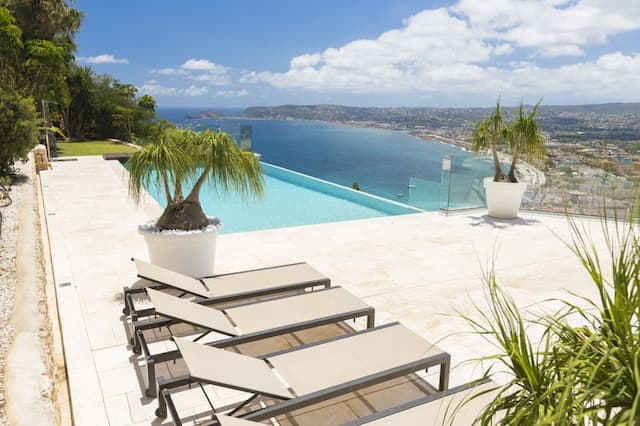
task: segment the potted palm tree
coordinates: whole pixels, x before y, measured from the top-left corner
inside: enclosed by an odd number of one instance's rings
[[[197,132],[193,130],[169,128],[160,133],[156,141],[143,147],[132,155],[128,161],[130,193],[138,203],[145,188],[153,186],[160,189],[164,196],[164,211],[160,217],[139,227],[139,231],[146,241],[151,262],[191,276],[198,277],[213,275],[215,263],[215,248],[218,231],[222,224],[219,219],[206,216],[199,199],[200,192],[207,183],[220,192],[236,191],[244,196],[263,194],[263,179],[259,161],[252,153],[240,149],[231,136],[225,132],[206,130]]]
[[[494,177],[484,179],[488,210],[489,216],[501,219],[512,219],[517,217],[522,198],[527,186],[527,182],[519,182],[516,176],[517,161],[523,157],[529,161],[542,160],[546,154],[545,139],[540,133],[536,118],[536,114],[541,101],[535,105],[529,114],[525,114],[522,102],[516,111],[516,116],[512,123],[506,123],[499,100],[495,108],[487,119],[477,124],[472,135],[472,147],[474,151],[491,150],[494,168]],[[503,172],[498,153],[499,147],[504,147],[511,155],[510,165],[507,174]]]

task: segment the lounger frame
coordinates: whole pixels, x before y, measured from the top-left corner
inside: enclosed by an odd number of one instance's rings
[[[326,325],[366,317],[367,329],[373,328],[375,324],[375,311],[373,307],[368,306],[364,308],[339,313],[311,320],[237,336],[232,336],[220,331],[214,332],[229,336],[228,338],[205,344],[218,348],[225,348],[264,339]],[[144,354],[147,371],[147,380],[148,386],[144,393],[149,397],[155,398],[157,394],[155,365],[159,363],[173,361],[182,357],[177,349],[173,351],[155,354],[151,354],[150,348],[143,331],[164,327],[169,327],[175,324],[184,323],[200,327],[200,325],[176,318],[164,318],[159,320],[134,323],[135,336],[134,343],[134,352],[141,349]],[[234,306],[246,306],[261,303],[259,300]],[[319,290],[316,292],[332,291],[338,287],[332,287]],[[298,296],[294,294],[278,298],[279,300]]]
[[[212,384],[251,393],[254,395],[232,411],[233,412],[258,396],[264,396],[283,401],[239,416],[245,420],[260,421],[281,415],[302,408],[312,405],[364,388],[436,366],[440,366],[438,391],[445,391],[448,387],[450,363],[450,354],[442,352],[423,359],[357,379],[335,386],[295,398],[285,399],[280,396],[258,393],[250,389],[241,389],[225,384],[193,379],[190,375],[159,381],[159,405],[155,415],[163,418],[167,416],[167,410],[177,426],[182,425],[171,395],[171,389],[194,384]],[[380,326],[348,334],[261,356],[257,358],[266,360],[271,357],[317,345],[323,344],[360,334],[372,332],[379,329],[399,325],[397,321]]]
[[[327,288],[331,286],[331,281],[327,276],[326,278],[315,280],[303,281],[296,283],[247,292],[241,292],[223,296],[208,298],[204,298],[197,302],[205,305],[226,303],[250,298],[271,295],[293,291],[319,287]],[[136,288],[124,287],[123,291],[124,297],[124,303],[123,314],[131,316],[131,321],[136,321],[143,317],[154,315],[155,312],[153,308],[147,308],[136,310],[133,299],[133,295],[146,293],[146,287]],[[221,277],[249,272],[303,264],[307,262],[295,262],[295,263],[272,266],[216,275],[197,279],[206,288],[204,279]],[[169,289],[181,290],[171,286],[171,283],[164,283],[150,278],[138,273],[136,277],[155,283],[148,287],[158,290]],[[192,293],[184,292],[178,296],[181,297],[187,295],[194,296]]]

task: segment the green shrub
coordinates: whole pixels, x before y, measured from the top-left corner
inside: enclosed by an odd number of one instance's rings
[[[0,87],[0,174],[8,173],[16,160],[26,160],[28,152],[37,144],[39,119],[38,121],[33,100],[21,96],[14,91]]]

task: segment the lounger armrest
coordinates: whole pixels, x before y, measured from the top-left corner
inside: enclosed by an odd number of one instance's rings
[[[140,321],[134,321],[133,324],[134,330],[149,330],[168,326],[177,322],[173,319],[167,318],[157,318],[159,319]]]

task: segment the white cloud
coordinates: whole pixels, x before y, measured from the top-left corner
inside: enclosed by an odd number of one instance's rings
[[[590,46],[606,44],[611,36],[640,29],[640,0],[461,0],[452,7],[422,11],[404,20],[402,27],[382,33],[378,38],[357,40],[338,47],[330,47],[321,52],[302,54],[291,59],[289,70],[284,72],[248,71],[242,75],[241,82],[266,83],[278,88],[292,88],[320,91],[350,91],[354,93],[446,93],[464,95],[468,93],[494,96],[498,93],[512,93],[516,96],[531,94],[535,97],[571,93],[578,97],[583,91],[626,100],[637,99],[640,95],[640,55],[629,53],[604,53],[600,58],[554,67],[541,67],[534,62],[538,57],[563,57],[565,62],[583,55]],[[491,63],[494,56],[518,55],[505,68]]]
[[[200,96],[208,93],[208,89],[205,87],[198,87],[194,85],[191,85],[185,89],[183,89],[183,93],[189,96]]]
[[[229,68],[220,65],[206,59],[188,59],[181,65],[177,67],[167,67],[150,70],[152,74],[167,76],[176,76],[184,80],[207,84],[213,86],[219,86],[230,85],[233,83]]]
[[[189,73],[186,70],[178,68],[166,67],[168,68],[154,69],[150,72],[152,73],[162,75],[185,75]]]
[[[241,89],[236,91],[232,90],[221,90],[217,92],[216,91],[216,96],[221,97],[241,97],[246,96],[250,93],[245,89]]]
[[[93,64],[128,64],[130,60],[123,58],[117,58],[111,54],[101,54],[96,56],[82,57],[77,57],[78,61]]]
[[[619,7],[610,7],[611,2],[583,0],[574,1],[564,0],[461,0],[449,10],[464,17],[476,34],[482,37],[492,37],[510,42],[519,47],[541,48],[542,53],[552,46],[558,46],[558,54],[564,49],[571,56],[575,56],[578,48],[607,42],[609,36],[622,32],[640,28],[640,13],[630,14],[624,12],[631,8],[631,2],[619,1]]]
[[[211,85],[228,85],[232,83],[231,77],[225,73],[223,74],[201,74],[189,75],[187,78],[190,80],[201,82],[204,82]]]
[[[195,97],[204,95],[208,93],[208,89],[205,87],[200,87],[193,85],[191,85],[185,88],[170,87],[164,86],[152,80],[151,80],[139,87],[139,91],[143,93],[158,96],[170,96],[183,95]]]
[[[507,43],[504,43],[494,47],[493,52],[494,55],[499,56],[509,55],[513,53],[515,50],[512,45],[511,45]]]
[[[198,71],[206,71],[212,73],[225,73],[227,70],[227,68],[221,65],[217,64],[205,59],[189,59],[181,65],[181,68],[185,70]]]
[[[291,68],[303,68],[313,66],[317,64],[321,61],[321,56],[318,52],[313,54],[306,54],[296,57],[291,60]]]
[[[583,49],[576,45],[554,45],[545,47],[540,50],[540,55],[546,57],[574,56],[583,56],[585,53]]]
[[[166,87],[161,85],[154,82],[147,82],[138,88],[140,92],[145,94],[165,96],[170,95],[174,95],[178,93],[179,89],[174,87]]]

